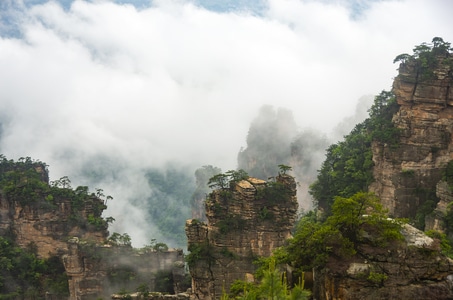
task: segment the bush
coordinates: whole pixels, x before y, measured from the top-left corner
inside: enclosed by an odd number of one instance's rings
[[[188,249],[189,253],[185,257],[186,262],[188,263],[189,267],[193,266],[196,262],[203,260],[208,262],[208,264],[212,263],[214,260],[213,254],[214,252],[213,246],[207,241],[203,242],[205,243],[193,243],[188,246]]]
[[[257,190],[256,197],[257,199],[261,199],[265,201],[269,205],[277,205],[280,203],[284,203],[289,201],[292,195],[290,190],[281,182],[268,182],[266,186],[261,188]]]
[[[323,222],[317,221],[312,214],[308,214],[300,220],[293,238],[288,241],[288,245],[278,252],[277,261],[281,263],[288,263],[299,269],[308,271],[315,267],[323,267],[330,256],[340,257],[349,257],[355,254],[360,243],[368,243],[374,246],[385,247],[389,242],[403,240],[403,236],[400,232],[403,220],[392,220],[387,218],[386,212],[382,207],[377,197],[369,193],[358,193],[348,198],[336,197],[332,209],[332,214]],[[369,233],[365,239],[363,232]]]

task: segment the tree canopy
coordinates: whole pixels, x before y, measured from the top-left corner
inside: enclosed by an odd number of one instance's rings
[[[354,129],[339,142],[328,147],[325,160],[322,164],[316,180],[310,187],[310,192],[319,208],[329,212],[334,200],[335,196],[350,197],[358,192],[365,192],[374,179],[372,173],[373,163],[372,158],[371,145],[372,141],[376,141],[387,144],[393,147],[397,147],[399,131],[392,123],[393,114],[396,113],[399,107],[392,92],[382,91],[379,95],[375,97],[374,103],[369,111],[369,118],[362,122],[356,125]]]
[[[329,256],[342,257],[349,257],[357,254],[358,244],[367,243],[375,247],[382,247],[393,241],[397,241],[403,239],[400,229],[405,220],[392,220],[387,218],[387,213],[376,196],[370,193],[359,192],[349,197],[336,197],[333,203],[331,215],[323,221],[318,220],[313,212],[308,214],[302,218],[297,225],[295,234],[289,241],[287,246],[281,248],[273,254],[279,263],[287,263],[302,271],[324,266],[328,260]]]
[[[423,43],[414,47],[412,55],[405,53],[399,55],[394,59],[394,63],[399,62],[403,65],[409,64],[413,64],[417,72],[416,79],[419,80],[428,80],[434,77],[434,71],[441,64],[449,66],[450,70],[453,68],[453,60],[451,56],[453,49],[450,43],[445,41],[440,37],[434,37],[431,43]]]

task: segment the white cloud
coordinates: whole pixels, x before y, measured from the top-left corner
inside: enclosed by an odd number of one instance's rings
[[[448,13],[452,7],[451,1],[393,1],[371,2],[368,10],[356,19],[350,18],[351,12],[341,5],[315,1],[270,0],[268,10],[260,17],[244,13],[216,13],[179,1],[157,1],[154,6],[138,10],[130,5],[119,5],[106,1],[87,2],[80,0],[74,2],[69,10],[64,10],[55,2],[34,6],[12,16],[21,24],[23,38],[0,38],[0,111],[11,118],[3,127],[0,149],[9,159],[27,155],[50,163],[53,179],[68,175],[88,157],[99,154],[120,158],[125,161],[130,169],[161,166],[167,161],[185,162],[196,167],[212,163],[225,169],[235,168],[237,151],[243,146],[249,125],[263,103],[292,109],[300,127],[310,126],[328,132],[346,117],[353,114],[357,100],[363,95],[376,94],[383,89],[389,89],[397,67],[391,63],[396,54],[411,52],[413,46],[439,36],[450,42],[453,37],[453,27]],[[70,150],[74,154],[69,161],[64,154]],[[123,190],[121,197],[129,197]]]

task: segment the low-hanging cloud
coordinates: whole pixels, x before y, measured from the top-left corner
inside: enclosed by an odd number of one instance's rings
[[[237,151],[244,145],[249,125],[262,105],[267,104],[292,110],[298,126],[315,128],[329,134],[341,120],[354,113],[357,100],[363,95],[376,94],[383,89],[390,89],[396,66],[392,64],[393,57],[403,52],[411,52],[413,46],[439,35],[447,41],[453,40],[450,1],[365,1],[367,9],[360,12],[352,12],[347,1],[287,1],[269,0],[260,15],[234,10],[223,13],[210,11],[187,1],[153,1],[153,5],[136,7],[107,1],[89,1],[77,0],[65,9],[56,2],[25,6],[21,1],[9,0],[10,6],[0,12],[0,107],[0,152],[11,158],[30,156],[49,163],[52,179],[67,175],[77,184],[90,185],[83,178],[81,168],[101,156],[108,157],[116,166],[117,175],[97,184],[116,199],[109,205],[109,215],[117,216],[127,208],[131,214],[142,218],[138,204],[127,206],[131,198],[145,198],[153,193],[143,178],[146,169],[163,167],[170,161],[195,168],[205,165],[214,165],[226,170],[235,168]],[[121,221],[116,225],[119,232],[127,232],[141,243],[148,234],[139,224],[131,225]]]

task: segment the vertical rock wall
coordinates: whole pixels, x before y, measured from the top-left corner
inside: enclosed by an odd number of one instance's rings
[[[188,258],[194,296],[199,299],[219,299],[223,291],[228,292],[231,284],[236,280],[254,280],[253,275],[256,269],[253,261],[261,256],[269,256],[275,248],[282,246],[286,239],[290,237],[292,228],[297,214],[296,184],[294,178],[288,175],[278,175],[273,183],[268,182],[254,178],[230,183],[230,188],[213,191],[206,201],[206,215],[208,220],[207,224],[194,219],[186,221],[186,232],[188,239],[188,248],[191,253]]]
[[[100,218],[103,210],[105,207],[103,201],[95,196],[88,196],[86,200],[76,209],[72,207],[71,199],[63,196],[55,196],[51,203],[46,201],[43,195],[38,191],[34,197],[27,200],[25,204],[13,199],[8,198],[7,194],[0,189],[0,235],[6,235],[13,234],[18,245],[25,248],[31,244],[36,246],[38,256],[44,258],[68,252],[68,246],[67,241],[68,237],[76,237],[98,243],[104,242],[108,235],[107,226],[94,226],[87,221],[88,216],[96,217]],[[48,185],[48,172],[44,165],[37,163],[29,167],[35,169],[44,185]],[[11,170],[7,169],[2,171],[6,173]],[[17,189],[21,188],[19,183]],[[26,182],[27,178],[22,180]]]
[[[427,201],[437,201],[435,192],[437,184],[442,177],[442,173],[448,161],[453,160],[453,146],[452,142],[453,122],[453,93],[450,88],[453,84],[453,79],[451,67],[443,62],[444,58],[438,58],[439,64],[428,79],[423,77],[414,61],[409,61],[400,65],[399,74],[394,80],[393,89],[397,102],[400,106],[398,113],[394,115],[393,122],[401,132],[399,145],[395,147],[391,145],[373,143],[374,175],[375,181],[369,189],[377,194],[392,216],[414,218],[417,214],[417,210]]]

